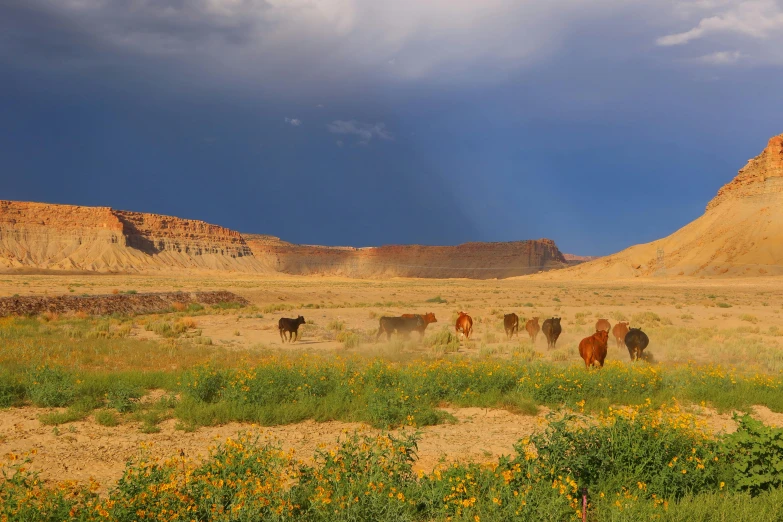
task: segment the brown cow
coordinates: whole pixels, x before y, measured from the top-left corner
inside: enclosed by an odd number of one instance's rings
[[[467,314],[461,311],[460,311],[455,325],[455,329],[458,334],[462,333],[466,340],[469,340],[470,335],[472,330],[472,326],[473,322],[471,317]]]
[[[423,336],[428,324],[438,322],[433,312],[429,312],[425,314],[402,314],[402,318],[414,318],[419,315],[423,321],[423,325],[414,329],[416,331],[422,336]]]
[[[506,334],[509,339],[515,334],[513,333],[518,333],[519,317],[514,313],[509,314],[504,314],[504,327]]]
[[[597,323],[596,324],[596,332],[601,331],[599,330],[604,330],[608,332],[611,330],[611,323],[606,319],[598,319]]]
[[[607,345],[609,332],[605,330],[600,330],[591,336],[583,339],[579,345],[579,352],[584,361],[587,368],[597,364],[599,368],[603,366],[607,353]]]
[[[612,330],[612,333],[616,340],[618,349],[619,348],[625,347],[625,337],[629,331],[629,321],[621,321],[616,324]]]
[[[525,328],[531,339],[534,344],[540,331],[539,321],[539,317],[534,317],[527,321]]]

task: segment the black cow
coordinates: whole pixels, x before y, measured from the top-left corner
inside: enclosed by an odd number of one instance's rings
[[[504,314],[504,327],[506,334],[509,340],[516,332],[518,336],[519,317],[514,313],[509,314]]]
[[[298,340],[298,329],[300,325],[305,324],[305,320],[303,316],[299,316],[295,319],[291,318],[281,318],[278,323],[279,332],[283,342]],[[288,339],[286,339],[286,333],[288,333]]]
[[[548,344],[548,348],[555,348],[557,340],[559,336],[562,332],[562,328],[560,322],[561,318],[557,317],[553,317],[545,320],[542,326],[542,330],[547,340]]]
[[[631,360],[635,361],[642,358],[642,353],[649,343],[649,337],[639,328],[631,328],[625,337],[625,344],[628,349]]]
[[[376,336],[376,342],[381,334],[385,332],[387,335],[387,340],[390,340],[392,333],[396,332],[401,335],[409,336],[411,331],[421,329],[426,326],[424,320],[421,315],[416,315],[413,317],[381,317],[379,321],[379,329]]]

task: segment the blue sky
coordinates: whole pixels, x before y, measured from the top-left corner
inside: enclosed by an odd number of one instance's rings
[[[0,198],[115,207],[205,220],[245,232],[269,233],[297,243],[365,246],[395,243],[448,244],[552,237],[565,252],[599,256],[666,235],[700,215],[709,200],[774,135],[783,132],[783,0],[538,0],[395,0],[0,0]]]

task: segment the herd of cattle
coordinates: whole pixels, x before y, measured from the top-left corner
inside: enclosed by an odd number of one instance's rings
[[[631,360],[635,361],[642,358],[642,353],[649,343],[649,337],[639,328],[630,328],[628,321],[620,321],[613,327],[607,319],[598,319],[595,326],[596,333],[583,339],[579,345],[579,352],[587,368],[594,366],[602,367],[606,357],[610,330],[616,341],[618,349],[624,346],[628,349]],[[379,328],[376,335],[376,342],[384,332],[388,341],[393,333],[405,336],[416,330],[422,337],[428,325],[437,321],[433,312],[423,314],[404,314],[399,317],[380,317]],[[539,317],[534,317],[526,322],[525,329],[534,344],[540,331],[547,339],[547,347],[554,350],[558,339],[562,332],[561,317],[548,318],[539,327]],[[300,325],[305,324],[305,320],[301,315],[296,318],[282,318],[277,322],[282,342],[298,340],[298,329]],[[473,330],[473,320],[467,313],[460,311],[455,324],[455,332],[468,340]],[[518,334],[519,326],[519,318],[515,313],[504,314],[504,329],[508,338]]]

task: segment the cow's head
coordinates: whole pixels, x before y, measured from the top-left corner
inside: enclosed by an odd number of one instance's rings
[[[303,316],[299,315],[297,319],[297,324],[305,324],[306,322]]]
[[[535,324],[538,324],[539,320],[539,317],[533,317],[532,320]]]
[[[630,321],[621,321],[617,324],[626,325],[624,326],[628,327],[630,323],[628,322]]]
[[[553,323],[560,325],[561,318],[559,317],[554,317],[556,318],[552,318]]]
[[[606,344],[608,340],[608,335],[609,335],[608,331],[604,330],[600,330],[593,335],[603,344]]]
[[[437,320],[433,312],[429,312],[422,316],[423,318],[425,323],[428,324],[437,322]]]

